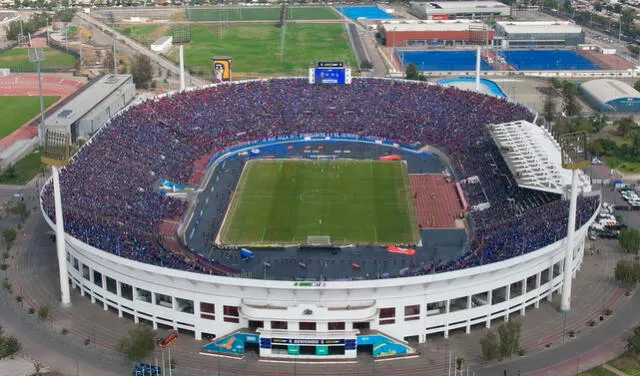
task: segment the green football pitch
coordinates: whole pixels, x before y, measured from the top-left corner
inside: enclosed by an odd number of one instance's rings
[[[28,60],[28,49],[24,48],[13,48],[0,53],[0,67],[4,68],[8,68],[13,72],[35,72],[37,68],[36,63],[33,63]],[[62,70],[73,69],[77,60],[75,56],[71,55],[50,47],[46,47],[42,49],[45,57],[45,59],[41,64],[41,69],[56,69]]]
[[[194,74],[212,78],[211,57],[218,55],[233,57],[233,79],[251,78],[250,75],[307,75],[310,62],[318,61],[343,61],[354,67],[358,66],[350,45],[346,29],[343,23],[332,24],[293,24],[286,26],[284,58],[280,53],[281,29],[272,25],[260,24],[247,25],[243,24],[232,24],[227,27],[216,25],[193,25],[192,30],[192,42],[185,46],[185,64]],[[178,49],[174,48],[168,55],[171,60],[178,61]]]
[[[250,8],[244,7],[242,8],[189,9],[187,9],[187,19],[190,21],[206,21],[210,22],[233,21],[276,21],[280,19],[281,7],[252,7]],[[287,10],[287,20],[323,20],[338,19],[342,17],[330,7],[289,7]]]
[[[329,237],[332,244],[416,244],[420,238],[407,168],[405,162],[394,162],[335,160],[312,161],[306,160],[252,160],[245,165],[219,235],[220,243],[230,245],[276,245],[307,244],[308,236]]]
[[[0,138],[4,138],[20,127],[26,122],[39,114],[40,110],[39,97],[35,96],[0,96],[0,120]],[[58,97],[44,97],[43,100],[45,110],[52,104],[58,100]]]

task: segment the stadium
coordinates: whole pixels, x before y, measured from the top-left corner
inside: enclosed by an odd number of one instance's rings
[[[125,318],[209,340],[201,352],[239,358],[250,348],[266,358],[354,359],[361,350],[377,358],[417,355],[411,343],[486,326],[535,306],[562,288],[569,202],[565,190],[572,172],[559,169],[560,149],[548,131],[533,124],[536,115],[519,103],[454,88],[401,80],[354,78],[350,85],[310,85],[305,79],[278,79],[237,82],[166,94],[122,111],[85,144],[60,173],[69,281],[82,295]],[[570,270],[575,275],[582,263],[586,231],[600,207],[599,195],[580,172],[575,244]],[[519,134],[539,141],[536,168],[518,170],[506,141]],[[54,194],[50,183],[42,189],[41,206],[46,222],[54,228]]]

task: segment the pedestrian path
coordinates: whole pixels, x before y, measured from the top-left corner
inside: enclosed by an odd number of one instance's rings
[[[619,376],[631,376],[626,373],[620,370],[605,363],[605,364],[602,365],[602,367],[614,373]]]

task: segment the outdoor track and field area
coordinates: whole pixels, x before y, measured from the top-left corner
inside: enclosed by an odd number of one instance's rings
[[[0,120],[0,139],[6,137],[32,118],[39,114],[40,106],[39,97],[35,96],[0,96]],[[58,100],[58,97],[44,97],[44,105],[45,109]]]
[[[330,236],[332,244],[416,244],[419,240],[419,233],[406,162],[389,162],[346,160],[280,160],[264,159],[250,161],[246,164],[235,192],[219,235],[219,242],[228,245],[272,245],[307,244],[308,236]]]
[[[280,19],[281,7],[256,7],[246,8],[225,8],[203,9],[187,9],[187,19],[190,21],[206,21],[210,22],[231,21],[276,21]],[[287,18],[290,20],[323,20],[338,19],[341,17],[335,11],[328,7],[287,7]]]
[[[280,56],[281,29],[269,24],[233,24],[223,28],[218,25],[193,25],[192,30],[192,42],[184,46],[186,66],[195,74],[212,77],[211,57],[217,55],[233,56],[233,71],[235,79],[239,78],[238,74],[273,75],[277,74],[294,75],[307,75],[309,63],[315,61],[343,61],[355,67],[357,64],[350,46],[346,28],[342,23],[324,24],[289,24],[286,28],[284,58]],[[178,62],[178,51],[174,48],[169,54],[170,59]]]
[[[4,68],[8,68],[13,72],[36,72],[36,63],[33,63],[28,60],[28,49],[22,48],[13,48],[11,49],[0,53],[0,67]],[[74,56],[50,47],[45,47],[43,50],[45,59],[41,64],[42,69],[57,69],[62,70],[74,68],[77,58]]]
[[[510,66],[519,71],[544,70],[600,70],[601,68],[584,57],[579,55],[575,51],[567,50],[506,50],[501,52],[501,54]]]

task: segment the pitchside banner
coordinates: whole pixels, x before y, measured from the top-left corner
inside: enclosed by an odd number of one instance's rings
[[[224,56],[219,56],[215,57],[212,57],[213,73],[213,82],[216,83],[228,82],[231,81],[232,73],[232,58]]]

